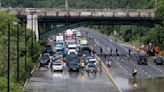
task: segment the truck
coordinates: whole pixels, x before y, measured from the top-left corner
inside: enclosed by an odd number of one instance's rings
[[[68,48],[68,54],[73,53],[77,54],[77,46],[76,42],[68,42],[67,46]]]
[[[62,42],[55,42],[53,50],[55,52],[56,52],[56,50],[60,49],[58,50],[63,49],[64,49],[64,43]]]
[[[90,50],[87,39],[84,38],[80,40],[80,52],[83,52],[85,50],[91,51]]]
[[[69,30],[66,30],[65,34],[65,38],[66,40],[70,40],[73,39],[73,31],[71,29],[67,29]]]
[[[64,40],[64,39],[63,35],[59,35],[61,36],[56,36],[56,42],[63,42]]]

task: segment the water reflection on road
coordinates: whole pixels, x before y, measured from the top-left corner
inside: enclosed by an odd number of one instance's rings
[[[154,79],[149,79],[137,80],[131,79],[130,78],[129,83],[131,86],[131,90],[127,90],[124,92],[132,92],[130,91],[137,92],[164,92],[164,86],[163,88],[164,82],[164,78],[158,78]]]
[[[30,80],[25,88],[25,92],[108,92],[110,89],[110,92],[118,92],[116,88],[109,79],[106,75],[106,74],[98,72],[96,73],[89,73],[81,71],[77,72],[70,72],[67,70],[62,71],[64,72],[54,72],[49,69],[45,68],[40,68],[36,70],[33,76]]]

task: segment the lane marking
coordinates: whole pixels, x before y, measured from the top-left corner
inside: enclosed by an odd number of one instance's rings
[[[108,71],[110,71],[101,60],[100,57],[99,58],[96,54],[95,57],[97,57],[101,64],[103,68],[103,69],[109,77],[118,90],[119,92],[123,92],[116,82],[114,80],[110,72]]]

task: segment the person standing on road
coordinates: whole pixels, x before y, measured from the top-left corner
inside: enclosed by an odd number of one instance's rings
[[[112,49],[110,47],[110,53],[112,57]]]
[[[131,50],[129,48],[129,51],[128,55],[131,56]]]
[[[119,56],[118,49],[116,47],[116,55]]]
[[[133,67],[132,74],[133,78],[135,78],[137,74],[137,71],[138,73],[136,66],[134,69]]]
[[[103,53],[102,48],[102,47],[100,47],[100,52],[102,56],[102,51]]]

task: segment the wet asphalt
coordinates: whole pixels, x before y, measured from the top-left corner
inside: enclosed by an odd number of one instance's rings
[[[117,42],[115,42],[115,40],[108,37],[103,34],[98,33],[92,30],[89,30],[85,28],[80,28],[80,30],[86,32],[86,30],[89,34],[87,35],[92,38],[94,38],[94,42],[97,44],[96,49],[97,54],[100,56],[101,60],[105,63],[105,57],[101,55],[100,54],[100,49],[99,51],[100,45],[103,49],[103,54],[107,54],[107,58],[112,62],[112,66],[109,69],[110,73],[112,76],[112,77],[119,87],[121,88],[123,92],[164,92],[164,87],[161,85],[164,85],[164,66],[162,65],[155,65],[152,58],[150,56],[149,60],[148,65],[138,65],[136,61],[137,59],[135,56],[135,55],[130,59],[129,59],[125,56],[124,55],[128,54],[128,49],[131,49],[133,54],[136,54],[137,53],[134,49],[127,47],[126,47],[121,44]],[[119,57],[119,59],[114,56],[108,56],[109,52],[110,53],[110,49],[111,47],[114,55],[115,53],[115,49],[118,48],[120,54],[124,54],[123,56]],[[135,66],[138,70],[138,73],[136,79],[133,79],[131,73],[132,75],[132,70]]]
[[[105,73],[102,71],[101,73],[100,71],[96,74],[89,74],[85,72],[83,73],[79,72],[67,72],[69,71],[61,72],[51,72],[51,70],[46,68],[38,68],[34,73],[33,77],[32,77],[28,83],[25,88],[25,92],[118,92],[116,88],[112,83],[109,77],[107,77]],[[130,60],[125,56],[123,56],[119,58],[119,59],[114,56],[107,56],[107,57],[112,63],[112,67],[108,68],[110,73],[111,74],[113,79],[123,92],[164,92],[164,86],[163,88],[164,82],[164,66],[162,65],[155,65],[152,58],[149,58],[149,60],[148,65],[138,65],[136,62],[136,58],[134,55]],[[105,64],[105,60],[104,56],[100,55],[100,52],[99,47],[101,46],[103,49],[103,54],[109,54],[109,49],[112,48],[113,52],[111,53],[115,54],[115,48],[118,48],[120,53],[123,54],[127,54],[128,52],[129,47],[126,47],[110,38],[106,36],[96,32],[84,28],[80,28],[80,30],[85,32],[88,31],[90,37],[94,37],[94,41],[97,45],[96,47],[96,51],[98,55]],[[135,66],[138,70],[138,73],[136,79],[133,79],[131,74],[132,70]],[[133,49],[129,48],[133,51],[131,52],[135,54],[138,53]]]
[[[42,67],[43,68],[39,68],[35,71],[33,76],[29,81],[25,88],[25,91],[23,92],[118,92],[114,85],[113,85],[111,81],[106,75],[103,71],[95,73],[89,73],[80,71],[80,72],[73,72],[65,70],[62,72],[52,72],[50,69]]]

